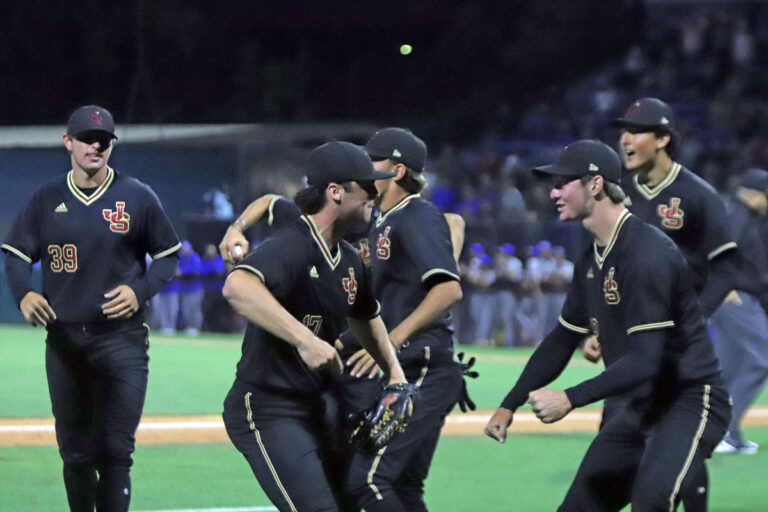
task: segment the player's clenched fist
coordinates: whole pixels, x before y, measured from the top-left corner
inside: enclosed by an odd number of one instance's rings
[[[225,262],[234,264],[242,260],[246,253],[246,250],[249,246],[247,238],[244,236],[243,232],[231,225],[227,230],[224,237],[219,245],[220,255]]]
[[[298,348],[298,352],[303,361],[313,370],[317,371],[328,370],[338,374],[342,373],[343,369],[343,365],[340,356],[334,347],[319,338],[313,338],[308,342],[302,343]]]
[[[591,335],[585,340],[584,345],[582,349],[582,353],[585,359],[591,362],[596,363],[600,360],[601,356],[601,350],[600,345],[598,341],[597,336]]]
[[[500,407],[490,419],[485,428],[485,434],[501,443],[505,442],[507,430],[511,424],[513,419],[513,412],[509,409],[502,407]]]
[[[44,297],[36,292],[30,291],[25,295],[20,303],[20,309],[27,322],[34,326],[40,325],[47,326],[48,322],[56,319],[56,314]]]
[[[527,402],[532,405],[532,410],[543,423],[552,423],[560,420],[572,410],[572,405],[568,397],[564,391],[553,390],[545,388],[540,389],[529,393],[529,398]]]

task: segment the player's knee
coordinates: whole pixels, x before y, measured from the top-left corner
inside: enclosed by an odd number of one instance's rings
[[[104,448],[99,458],[99,466],[103,468],[124,467],[128,468],[132,465],[133,461],[131,456],[134,450],[134,445],[133,440],[114,437],[107,437],[104,441]]]
[[[631,511],[636,512],[669,511],[671,509],[670,505],[670,501],[677,498],[672,496],[672,491],[664,488],[656,482],[644,481],[640,480],[636,482],[632,492],[631,501]]]

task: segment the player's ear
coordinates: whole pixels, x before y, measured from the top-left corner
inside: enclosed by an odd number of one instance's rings
[[[65,132],[62,136],[66,149],[70,152],[72,151],[72,140]]]
[[[669,144],[671,139],[671,135],[668,133],[665,134],[660,136],[656,135],[656,144],[657,150],[665,149],[666,150]]]
[[[326,195],[328,199],[336,204],[341,204],[341,198],[343,187],[341,184],[333,183],[334,182],[327,184],[326,191]]]

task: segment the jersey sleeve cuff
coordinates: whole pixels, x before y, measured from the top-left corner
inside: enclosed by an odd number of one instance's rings
[[[0,248],[18,257],[24,261],[29,264],[33,263],[32,259],[21,251],[15,248],[8,244],[1,244]]]
[[[154,260],[162,258],[167,256],[176,252],[180,249],[182,245],[180,241],[176,245],[164,251],[162,251],[154,255],[152,255],[152,259]]]
[[[707,254],[707,260],[711,260],[715,258],[719,255],[728,250],[737,248],[737,244],[734,242],[729,242],[724,244]]]
[[[584,327],[580,327],[570,323],[561,316],[558,319],[559,323],[565,328],[573,332],[580,334],[584,334],[584,335],[592,333],[591,329]]]
[[[644,324],[633,326],[627,329],[627,334],[630,335],[636,332],[654,330],[660,329],[671,328],[675,326],[674,321],[671,320],[667,321]]]
[[[445,269],[433,269],[424,273],[421,277],[422,284],[432,277],[436,275],[444,275],[448,276],[452,280],[460,281],[460,276],[455,273],[449,271]]]
[[[263,273],[254,267],[247,265],[242,264],[234,267],[233,271],[236,270],[243,270],[250,273],[256,275],[266,286],[266,281],[264,277]]]

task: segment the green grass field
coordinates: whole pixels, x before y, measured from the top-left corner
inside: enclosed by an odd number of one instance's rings
[[[588,433],[515,435],[503,446],[481,436],[442,438],[426,485],[427,502],[433,512],[474,511],[552,511],[558,506],[593,435]],[[270,507],[243,457],[228,443],[194,445],[140,445],[135,455],[132,510],[142,511],[244,507]],[[145,414],[217,414],[231,383],[240,348],[239,336],[206,336],[192,340],[152,335],[149,389]],[[44,331],[24,326],[0,326],[0,417],[49,417],[50,411],[44,369]],[[0,511],[66,511],[66,502],[56,447],[0,447]],[[710,510],[717,512],[768,511],[768,493],[764,484],[768,462],[768,450],[753,456],[719,455],[709,462],[713,485]],[[481,409],[495,409],[521,370],[531,350],[463,347],[465,351],[477,357],[481,378],[470,383],[471,394]],[[561,388],[596,374],[601,369],[577,358],[554,386]],[[747,437],[768,448],[768,427],[745,429]],[[768,404],[768,393],[764,392],[757,402]]]

